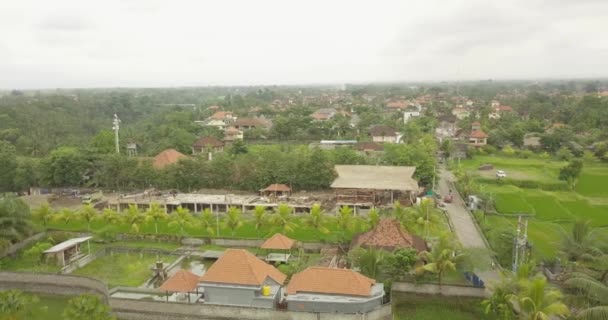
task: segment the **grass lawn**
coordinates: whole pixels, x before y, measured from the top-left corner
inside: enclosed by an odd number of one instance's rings
[[[421,295],[405,293],[393,293],[392,300],[394,319],[403,320],[434,320],[439,319],[462,320],[485,320],[490,318],[485,315],[480,304],[482,300],[473,298],[463,298],[427,295]]]
[[[96,278],[103,281],[111,288],[117,286],[126,286],[137,287],[143,284],[151,275],[150,267],[157,261],[157,256],[148,254],[136,254],[114,253],[97,259],[82,268],[75,270],[73,274]],[[173,256],[159,256],[166,263],[171,263],[177,258]]]
[[[53,296],[41,295],[37,294],[36,296],[39,298],[39,302],[31,309],[32,313],[28,315],[27,319],[32,320],[46,320],[63,319],[62,314],[64,309],[67,305],[68,300],[73,297],[67,296]]]
[[[171,243],[152,241],[118,241],[113,243],[104,244],[104,246],[109,247],[125,247],[142,249],[149,248],[161,249],[173,251],[183,246],[179,243]]]
[[[24,251],[32,247],[38,243],[34,243],[20,251],[15,257],[8,256],[0,259],[0,270],[13,271],[24,271],[28,272],[49,273],[55,273],[61,270],[61,268],[59,265],[52,263],[47,264],[41,261],[39,257],[28,256],[24,255]]]

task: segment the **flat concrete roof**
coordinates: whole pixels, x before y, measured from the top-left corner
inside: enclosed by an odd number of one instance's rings
[[[92,239],[91,235],[86,237],[74,238],[67,240],[52,247],[44,251],[44,253],[54,253],[63,251],[78,244],[86,241]]]
[[[208,250],[201,254],[200,256],[207,259],[219,259],[224,253],[224,251],[214,250]]]
[[[384,295],[384,287],[382,283],[376,283],[372,288],[371,295],[366,297],[360,297],[343,295],[331,294],[302,293],[298,293],[293,295],[287,295],[287,301],[312,301],[342,303],[360,303],[371,300],[376,299]]]

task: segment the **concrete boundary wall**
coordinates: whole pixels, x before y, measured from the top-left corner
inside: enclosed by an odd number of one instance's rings
[[[2,258],[8,255],[11,255],[21,250],[31,244],[40,240],[44,238],[47,234],[46,232],[43,232],[36,234],[25,239],[8,247],[1,253],[0,254],[0,258]]]
[[[0,289],[4,290],[11,289],[17,289],[27,292],[31,292],[43,294],[62,295],[79,295],[87,293],[100,295],[106,301],[108,301],[108,290],[105,284],[98,280],[86,277],[54,274],[38,273],[2,272],[0,272]]]
[[[483,298],[487,297],[487,293],[485,289],[476,287],[468,286],[440,285],[434,284],[419,284],[400,282],[396,282],[392,284],[392,292],[399,292],[419,294],[441,295],[448,296],[453,296],[468,297]]]
[[[109,292],[105,284],[98,280],[86,277],[55,274],[8,272],[0,272],[0,290],[17,289],[24,291],[43,294],[76,295],[87,293],[98,294],[113,308],[113,314],[122,319],[129,320],[192,320],[196,319],[223,320],[229,319],[248,320],[276,319],[281,320],[387,320],[392,319],[392,310],[390,304],[386,304],[367,313],[356,314],[323,313],[303,312],[257,308],[199,304],[189,304],[170,302],[162,302],[113,298],[109,297]]]
[[[131,320],[179,320],[204,319],[219,320],[221,319],[262,320],[270,319],[277,320],[387,320],[392,319],[392,312],[391,305],[388,304],[364,314],[348,314],[301,312],[287,311],[271,309],[227,306],[196,304],[188,304],[169,302],[154,302],[138,300],[111,298],[110,303],[114,314],[122,319]]]

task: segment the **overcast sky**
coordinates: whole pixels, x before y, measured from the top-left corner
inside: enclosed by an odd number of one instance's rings
[[[171,1],[139,0],[105,1],[61,0],[50,1],[4,0],[0,4],[0,88],[112,87],[117,86],[172,86],[323,83],[397,81],[600,77],[608,77],[608,0],[426,0],[422,1],[292,0],[225,0]]]

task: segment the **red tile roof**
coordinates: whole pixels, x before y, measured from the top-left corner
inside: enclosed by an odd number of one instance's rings
[[[332,294],[354,296],[361,296],[366,297],[371,295],[371,288],[377,281],[364,276],[357,272],[349,269],[335,269],[319,267],[310,267],[299,273],[293,275],[287,288],[287,294],[292,295],[299,293],[311,293]]]
[[[383,151],[384,149],[383,145],[375,142],[360,142],[356,144],[354,148],[357,150],[362,151]]]
[[[248,251],[241,249],[227,249],[224,253],[209,269],[200,279],[201,282],[246,285],[253,285],[257,286],[262,285],[267,278],[271,278],[279,284],[283,284],[287,276],[274,267],[261,260]]]
[[[369,130],[369,131],[372,136],[396,136],[397,134],[397,130],[391,127],[383,125],[378,125],[373,127]]]
[[[499,106],[495,109],[498,111],[510,112],[514,110],[513,109],[511,106],[500,105],[502,106]]]
[[[236,126],[240,126],[261,127],[268,127],[268,123],[265,121],[260,119],[254,118],[239,118],[232,125]]]
[[[265,241],[261,246],[262,249],[286,250],[290,249],[294,246],[295,242],[296,241],[284,235],[279,233],[277,233],[270,238]]]
[[[239,130],[234,127],[228,127],[225,131],[224,130],[225,134],[232,134],[232,135],[240,133],[240,130]]]
[[[174,275],[162,284],[159,289],[160,291],[179,292],[194,292],[198,284],[199,280],[199,276],[194,274],[189,271],[181,269]]]
[[[193,143],[192,147],[198,148],[202,148],[210,146],[213,147],[220,147],[224,145],[224,143],[218,139],[214,137],[210,136],[205,136],[207,137],[202,137],[199,139],[194,143]]]
[[[469,136],[470,138],[483,139],[488,137],[488,135],[484,132],[480,130],[475,130],[471,132]]]
[[[187,156],[181,153],[174,149],[168,149],[163,151],[153,158],[153,167],[157,169],[162,169],[167,166],[173,164],[177,163],[180,159],[187,158]]]
[[[354,237],[351,246],[352,248],[357,247],[372,247],[389,250],[393,250],[399,248],[413,248],[419,251],[423,251],[427,249],[426,243],[420,238],[404,231],[400,222],[396,219],[391,219],[387,218],[381,220],[375,228],[365,233],[360,234]]]

